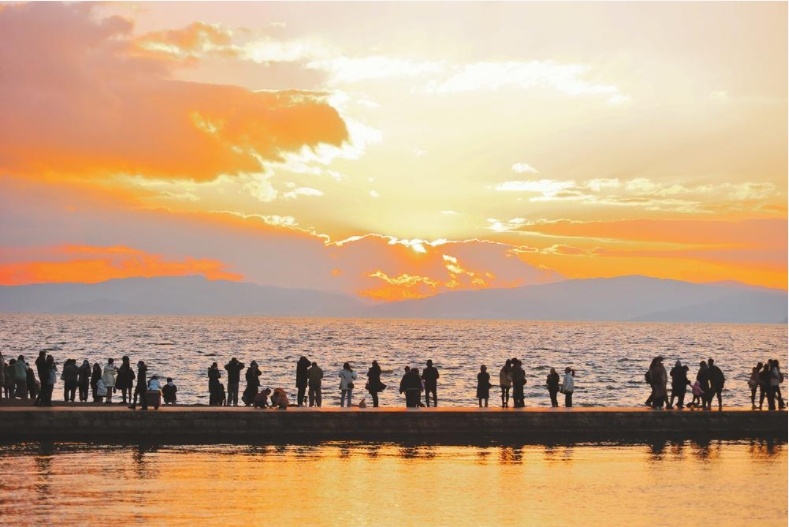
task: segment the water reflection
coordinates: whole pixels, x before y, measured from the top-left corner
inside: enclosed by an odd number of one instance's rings
[[[210,524],[353,525],[399,526],[412,523],[417,506],[420,522],[444,525],[565,525],[561,511],[569,510],[588,525],[642,524],[644,518],[652,517],[666,496],[653,494],[666,481],[682,482],[688,492],[672,493],[669,507],[660,506],[661,524],[691,524],[707,522],[708,509],[698,506],[699,494],[715,496],[721,525],[776,525],[786,519],[787,463],[786,442],[756,441],[657,441],[649,443],[561,444],[489,444],[442,446],[426,444],[342,442],[302,445],[259,445],[175,446],[141,445],[102,447],[74,444],[31,444],[0,447],[0,524],[62,524],[65,517],[84,518],[88,510],[94,523],[118,525],[131,523],[152,524],[167,518],[168,525]],[[755,511],[743,506],[742,496],[751,496],[755,487],[764,506]],[[512,503],[518,503],[522,514],[513,514]]]

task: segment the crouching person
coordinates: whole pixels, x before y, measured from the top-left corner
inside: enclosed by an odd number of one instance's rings
[[[289,401],[286,392],[281,388],[275,388],[271,397],[272,406],[282,410],[286,409],[289,405]]]
[[[254,408],[266,408],[270,406],[268,403],[268,397],[271,395],[272,391],[270,388],[267,388],[262,391],[256,394],[253,400],[253,404]]]
[[[168,377],[167,382],[162,388],[162,393],[163,401],[165,405],[170,404],[176,404],[177,400],[177,387],[174,383],[172,378]]]

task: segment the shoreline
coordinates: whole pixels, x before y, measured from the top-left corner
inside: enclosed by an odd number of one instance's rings
[[[446,407],[430,408],[382,407],[377,408],[291,407],[286,410],[258,409],[251,407],[166,406],[146,411],[132,410],[121,404],[57,403],[52,407],[36,407],[18,402],[14,405],[0,400],[0,442],[42,441],[141,442],[210,444],[228,442],[283,442],[292,443],[336,440],[462,442],[485,441],[553,442],[616,441],[648,441],[664,439],[772,439],[786,442],[789,420],[787,411],[760,411],[747,408],[729,408],[722,410],[653,410],[645,408],[586,407],[560,408],[541,407],[511,408]]]

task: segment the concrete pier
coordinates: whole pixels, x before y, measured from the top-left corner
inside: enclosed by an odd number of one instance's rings
[[[527,408],[523,409],[479,408],[327,408],[317,409],[292,407],[286,410],[185,406],[152,408],[147,411],[131,410],[119,405],[56,406],[52,408],[39,408],[28,406],[10,406],[0,404],[0,441],[60,441],[188,443],[201,444],[247,442],[277,442],[300,443],[331,440],[396,441],[426,441],[457,444],[484,441],[500,441],[529,443],[603,441],[650,441],[656,439],[727,439],[766,438],[786,441],[789,420],[785,411],[753,411],[749,409],[704,410],[655,410],[635,408]]]

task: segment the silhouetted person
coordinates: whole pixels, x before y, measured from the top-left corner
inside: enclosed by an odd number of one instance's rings
[[[227,406],[238,406],[238,396],[240,380],[240,373],[246,366],[233,357],[229,363],[224,367],[227,372],[227,378],[228,382],[227,391]]]
[[[717,396],[719,410],[722,410],[722,391],[724,387],[725,379],[724,375],[718,366],[715,365],[713,359],[709,357],[708,362],[710,389],[708,397],[707,407],[711,410],[711,405],[714,397]]]
[[[574,390],[574,371],[571,367],[566,367],[565,372],[564,381],[563,385],[565,397],[565,407],[572,407],[572,397]]]
[[[259,368],[257,362],[253,360],[250,365],[245,374],[245,378],[247,385],[242,397],[242,402],[247,406],[252,405],[259,390],[260,385],[260,381],[259,379],[262,373]]]
[[[652,365],[650,368],[650,378],[652,390],[652,409],[662,409],[664,404],[668,404],[667,395],[667,391],[668,375],[663,364],[663,357],[656,357],[653,361]]]
[[[484,403],[484,407],[488,407],[489,392],[491,387],[490,376],[485,365],[481,365],[480,370],[477,376],[477,387],[476,394],[478,401],[479,407],[483,407],[483,401]]]
[[[79,398],[80,402],[87,402],[88,398],[88,394],[91,382],[91,368],[88,360],[84,360],[80,368],[79,367],[78,382]]]
[[[6,365],[4,357],[1,350],[0,352],[0,399],[2,399],[5,391],[5,373]]]
[[[47,355],[46,362],[47,372],[42,382],[41,393],[40,406],[52,406],[52,397],[54,388],[57,378],[57,368],[54,359],[51,355]]]
[[[296,371],[297,402],[297,406],[302,406],[307,403],[307,399],[305,395],[307,390],[309,381],[308,370],[311,365],[311,361],[302,355],[297,362]]]
[[[702,408],[708,408],[709,395],[710,389],[710,382],[708,365],[705,361],[701,361],[699,365],[699,369],[697,373],[696,379],[699,383],[700,386],[703,393],[702,398]]]
[[[30,365],[26,365],[26,386],[29,397],[35,400],[40,392],[40,383],[36,380],[34,372]]]
[[[368,380],[367,383],[367,389],[370,394],[372,399],[373,407],[379,407],[379,402],[378,393],[384,389],[380,379],[382,371],[377,361],[373,361],[372,364],[367,373]]]
[[[312,362],[310,368],[308,369],[308,373],[309,407],[322,407],[322,381],[324,374],[322,369],[318,366],[317,362]]]
[[[672,393],[669,408],[673,407],[675,398],[677,399],[676,405],[678,409],[684,408],[684,401],[687,389],[690,382],[687,376],[689,369],[687,365],[682,365],[680,360],[677,360],[673,368],[671,369],[670,374],[672,381]]]
[[[501,369],[499,373],[499,383],[501,390],[501,399],[502,407],[508,407],[510,392],[512,386],[511,369],[511,360],[507,359],[504,366]]]
[[[220,405],[224,404],[225,397],[224,392],[224,388],[220,382],[221,372],[218,368],[217,362],[213,362],[211,366],[208,369],[207,374],[208,378],[209,400],[209,405]]]
[[[80,369],[76,364],[75,359],[68,359],[64,366],[62,375],[64,382],[64,401],[69,402],[74,402],[78,385]]]
[[[427,360],[426,365],[427,367],[423,369],[422,376],[422,380],[424,381],[425,399],[425,403],[427,407],[430,407],[430,396],[432,393],[433,405],[437,407],[437,381],[439,377],[439,372],[433,365],[432,360]]]
[[[102,372],[101,367],[98,362],[94,364],[92,370],[90,383],[92,392],[93,402],[102,402],[98,394],[98,383],[102,376]]]
[[[23,355],[19,355],[13,366],[15,391],[15,396],[25,400],[28,400],[27,366]]]
[[[177,403],[177,387],[174,383],[172,378],[168,377],[165,385],[161,388],[163,400],[164,405],[170,404],[173,405]]]
[[[784,379],[782,372],[780,371],[780,367],[778,359],[772,359],[771,379],[770,382],[773,392],[775,400],[778,404],[778,409],[785,409],[785,404],[781,392],[780,385]]]
[[[132,392],[134,385],[135,374],[130,365],[130,360],[128,356],[122,356],[122,363],[118,370],[116,381],[116,388],[121,391],[122,397],[122,404],[126,404],[128,395],[128,403],[132,403]]]
[[[39,355],[35,361],[36,372],[38,376],[39,383],[43,386],[44,381],[48,373],[48,369],[46,365],[46,351],[40,351]],[[40,392],[34,401],[34,405],[38,405],[41,401]]]
[[[138,371],[136,378],[137,382],[131,402],[129,409],[135,409],[139,397],[141,410],[147,410],[147,401],[146,392],[148,388],[147,379],[147,366],[141,359],[137,364]]]
[[[760,384],[759,379],[759,375],[763,367],[763,362],[758,362],[756,366],[752,370],[751,374],[748,381],[748,385],[751,392],[752,409],[757,409],[756,400],[756,394]]]
[[[422,384],[417,368],[411,368],[406,365],[404,374],[401,380],[399,390],[400,394],[405,394],[406,402],[406,406],[410,408],[415,407],[419,407],[422,388]]]
[[[551,368],[546,380],[546,384],[551,402],[551,407],[558,407],[559,405],[557,398],[557,394],[559,393],[560,376],[555,368]]]
[[[513,406],[516,408],[520,408],[525,407],[524,387],[527,381],[525,372],[522,366],[522,362],[518,359],[514,358],[511,363],[512,365],[510,373],[510,376],[512,380],[512,392]]]

